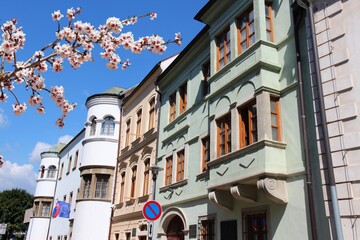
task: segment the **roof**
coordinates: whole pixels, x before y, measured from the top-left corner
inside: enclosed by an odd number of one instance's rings
[[[127,89],[119,87],[113,87],[109,89],[108,89],[101,93],[106,94],[116,94],[116,95],[122,92],[125,92]]]

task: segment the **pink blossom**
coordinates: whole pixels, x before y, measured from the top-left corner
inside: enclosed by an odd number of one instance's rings
[[[52,20],[55,21],[60,21],[61,18],[64,17],[61,13],[60,10],[56,10],[58,11],[54,11],[52,14]]]
[[[28,104],[31,106],[35,106],[41,103],[42,99],[43,98],[39,95],[33,96],[35,95],[31,95],[28,101]]]
[[[16,116],[18,116],[22,114],[27,108],[25,103],[21,104],[17,103],[12,105],[13,107],[13,111]]]
[[[107,28],[115,33],[120,33],[123,27],[122,23],[120,22],[119,18],[113,17],[109,17],[111,18],[108,18],[106,22],[106,26]]]
[[[8,97],[6,94],[1,92],[0,95],[0,102],[6,102],[6,100]]]
[[[41,105],[39,105],[36,110],[37,113],[40,114],[44,114],[45,112],[45,108]]]
[[[61,128],[65,125],[62,118],[58,118],[60,119],[57,119],[55,123],[57,126]]]
[[[67,14],[66,15],[69,21],[73,20],[75,17],[75,10],[72,8],[67,10]]]
[[[157,18],[157,14],[155,12],[151,12],[153,13],[150,13],[150,19],[153,20],[156,18]]]

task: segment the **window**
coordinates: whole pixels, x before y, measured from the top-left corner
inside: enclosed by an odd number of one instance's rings
[[[39,202],[34,202],[33,212],[33,216],[35,217],[38,216],[39,206]]]
[[[86,174],[88,175],[83,175],[84,184],[83,197],[84,198],[90,198],[90,193],[91,183],[92,175],[90,174]]]
[[[136,138],[139,138],[141,135],[141,131],[142,115],[142,109],[140,109],[139,111],[138,109],[137,115],[136,130]]]
[[[246,240],[266,240],[267,238],[267,227],[266,214],[265,210],[260,212],[252,213],[244,213],[242,217],[243,219],[243,239]]]
[[[251,103],[239,109],[240,119],[239,121],[240,125],[240,148],[244,147],[251,144],[255,142],[257,142],[257,109],[256,104],[255,102],[251,102]]]
[[[50,165],[52,166],[49,166],[47,176],[47,178],[55,178],[56,168],[54,165]]]
[[[40,171],[40,178],[43,178],[44,176],[45,170],[45,166],[42,165]]]
[[[107,198],[108,187],[109,177],[111,176],[103,174],[102,174],[98,174],[96,175],[95,198],[100,198],[102,199]]]
[[[75,154],[75,160],[74,158],[73,168],[71,169],[75,170],[77,166],[78,159],[79,153],[78,149]]]
[[[180,98],[180,114],[184,112],[185,110],[186,112],[187,106],[187,83],[185,82],[184,84],[180,86],[179,92]]]
[[[213,218],[202,217],[204,218],[199,218],[199,238],[197,239],[204,240],[215,240],[215,219]]]
[[[270,102],[271,106],[271,121],[272,139],[274,140],[281,141],[280,116],[280,106],[279,99],[275,98],[271,98]]]
[[[149,179],[149,171],[150,163],[150,159],[146,159],[144,163],[145,170],[144,171],[144,178],[143,193],[144,197],[146,195],[148,195]]]
[[[172,156],[168,156],[170,157],[166,158],[166,166],[165,181],[165,185],[168,185],[172,183],[172,174],[173,160]]]
[[[64,195],[63,198],[63,202],[66,202],[67,196],[68,195]]]
[[[136,167],[135,165],[132,169],[131,187],[130,196],[130,198],[134,198],[135,197],[136,183],[137,165]]]
[[[205,96],[209,94],[210,92],[210,86],[209,82],[210,74],[210,61],[208,61],[202,66],[203,80],[202,85],[203,83],[203,96]]]
[[[273,27],[273,20],[272,7],[270,3],[266,3],[265,8],[266,24],[267,40],[273,42],[274,42]]]
[[[218,158],[220,156],[231,152],[231,114],[227,114],[227,115],[217,120],[217,154]]]
[[[126,123],[126,131],[125,142],[125,146],[128,146],[130,142],[130,129],[131,119],[128,119]]]
[[[104,122],[102,124],[102,129],[101,134],[104,135],[114,135],[114,129],[115,127],[114,118],[109,116],[104,118]]]
[[[125,172],[124,172],[122,173],[121,174],[120,192],[119,201],[121,204],[124,200],[124,196],[125,180]]]
[[[222,33],[218,35],[216,39],[217,49],[217,69],[219,70],[231,61],[231,57],[230,40],[230,29],[228,26]]]
[[[63,178],[62,177],[63,170],[64,166],[64,162],[62,163],[61,164],[59,175],[59,179]]]
[[[51,202],[42,202],[41,205],[42,205],[41,208],[41,215],[39,216],[44,217],[49,217],[50,215],[50,208]]]
[[[176,117],[176,93],[173,93],[173,94],[169,96],[170,110],[170,114],[169,121],[172,122]]]
[[[67,173],[65,174],[69,174],[71,168],[72,162],[72,157],[71,155],[68,161]]]
[[[184,179],[184,150],[182,150],[177,153],[177,169],[176,180],[179,181]]]
[[[207,162],[211,161],[210,160],[210,137],[208,136],[206,137],[205,137],[201,140],[202,144],[202,154],[201,159],[202,157],[201,166],[202,172],[206,171],[207,169]]]
[[[115,240],[119,240],[119,233],[115,233]]]
[[[91,136],[95,135],[96,131],[96,118],[95,118],[91,121],[90,132],[90,136]]]
[[[148,128],[149,130],[153,128],[154,128],[155,120],[155,97],[154,97],[150,100],[149,105],[150,108],[149,113],[149,128]]]
[[[70,209],[71,207],[73,196],[73,192],[70,192],[69,197],[69,199]]]
[[[253,9],[251,6],[238,20],[238,31],[239,55],[253,44],[255,43],[255,35],[254,14]]]

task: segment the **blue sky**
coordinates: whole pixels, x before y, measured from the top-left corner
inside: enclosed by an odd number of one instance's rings
[[[169,45],[167,50],[162,56],[144,52],[137,56],[119,48],[120,57],[125,60],[129,58],[132,65],[126,71],[119,70],[113,71],[106,69],[106,62],[100,58],[98,46],[93,53],[96,62],[86,63],[77,70],[74,70],[66,64],[62,73],[55,73],[50,70],[44,74],[47,87],[55,85],[63,85],[65,89],[65,96],[70,102],[75,102],[79,105],[65,120],[65,128],[59,129],[55,124],[56,119],[61,115],[60,111],[46,94],[43,97],[46,109],[45,115],[40,115],[35,112],[35,108],[28,107],[27,111],[20,116],[14,116],[12,112],[12,106],[14,99],[10,97],[6,103],[0,103],[0,152],[5,158],[5,164],[0,170],[0,191],[17,187],[26,189],[33,194],[35,190],[36,173],[39,168],[40,152],[52,145],[62,142],[67,142],[81,130],[84,126],[86,115],[85,101],[89,96],[106,90],[114,86],[128,88],[140,82],[153,67],[160,61],[181,51],[205,25],[193,19],[196,13],[206,4],[208,0],[184,0],[180,1],[162,0],[133,0],[129,1],[113,0],[37,0],[33,1],[24,0],[6,1],[1,3],[0,25],[10,19],[17,18],[18,26],[22,26],[26,36],[26,47],[18,53],[17,60],[25,60],[38,50],[55,39],[56,23],[51,20],[51,13],[56,10],[60,10],[64,14],[69,7],[81,7],[82,12],[76,19],[86,22],[90,22],[96,27],[104,23],[108,17],[117,17],[121,19],[150,12],[156,12],[159,16],[153,21],[146,19],[140,20],[136,25],[123,28],[124,32],[130,31],[134,33],[135,38],[156,33],[168,40],[174,38],[174,33],[180,32],[184,41],[181,46]],[[16,94],[21,102],[27,102],[29,95],[24,89],[24,85],[16,85]]]

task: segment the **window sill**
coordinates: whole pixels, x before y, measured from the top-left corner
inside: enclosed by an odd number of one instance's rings
[[[106,202],[111,202],[111,199],[107,199],[103,198],[105,199],[97,198],[79,198],[75,201],[77,202],[86,201],[91,201]]]
[[[253,152],[259,149],[263,148],[267,146],[281,149],[285,149],[286,147],[286,143],[281,142],[272,140],[262,140],[252,144],[236,150],[233,152],[218,157],[214,159],[207,163],[207,166],[210,167],[217,164],[230,159],[235,156],[242,155],[244,155],[248,153]]]
[[[149,193],[148,195],[145,195],[138,198],[138,201],[139,203],[146,202],[150,197]]]
[[[165,192],[172,189],[184,186],[188,184],[188,179],[183,179],[185,180],[181,180],[175,183],[170,184],[160,188],[159,191],[161,192]]]
[[[208,169],[196,175],[196,179],[199,180],[200,179],[204,179],[209,178],[209,170]]]

